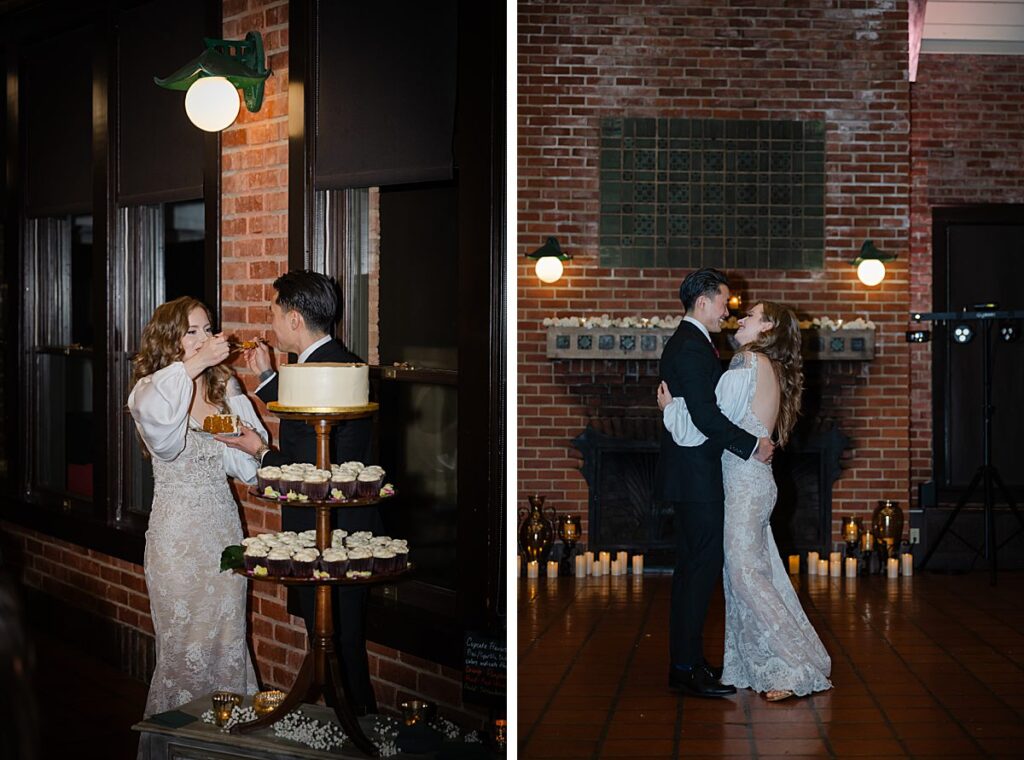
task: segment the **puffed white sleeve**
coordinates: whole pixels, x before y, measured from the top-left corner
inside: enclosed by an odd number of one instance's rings
[[[246,483],[254,483],[259,465],[253,457],[238,449],[224,446],[223,461],[225,470],[228,475]],[[258,433],[265,443],[268,441],[268,433],[259,418],[249,398],[243,393],[239,392],[235,395],[228,395],[226,401],[232,414],[238,415],[240,421],[251,427]],[[234,390],[241,390],[236,387],[229,389],[229,394]]]
[[[751,367],[741,367],[724,372],[716,387],[716,398],[720,409],[731,422],[738,424],[742,419],[749,404],[752,389],[751,376],[756,370]],[[677,445],[687,447],[697,447],[708,439],[693,423],[683,397],[674,397],[663,411],[663,423]]]
[[[194,390],[193,380],[186,373],[183,362],[175,362],[138,381],[129,396],[128,406],[140,435],[154,458],[166,461],[174,460],[184,450],[189,410]]]

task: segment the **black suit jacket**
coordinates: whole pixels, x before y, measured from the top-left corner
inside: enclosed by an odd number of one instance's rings
[[[281,420],[278,450],[270,450],[262,460],[264,466],[292,463],[316,463],[316,437],[314,427],[303,421]],[[338,422],[332,429],[330,451],[332,464],[353,460],[368,463],[371,454],[372,418]],[[376,507],[332,509],[332,525],[349,531],[368,530],[379,533],[382,529]],[[326,362],[359,363],[363,360],[349,351],[341,340],[333,339],[318,348],[307,358],[306,363]],[[315,510],[308,508],[282,506],[282,523],[285,530],[301,531],[315,528]],[[255,393],[265,404],[278,399],[278,376],[272,379]]]
[[[712,345],[696,325],[684,320],[666,345],[660,361],[660,376],[667,384],[673,397],[682,396],[696,427],[709,439],[696,448],[677,446],[662,424],[659,456],[655,484],[655,499],[679,502],[704,502],[724,500],[721,463],[724,448],[744,459],[751,457],[758,439],[730,422],[717,405],[715,389],[723,369]]]

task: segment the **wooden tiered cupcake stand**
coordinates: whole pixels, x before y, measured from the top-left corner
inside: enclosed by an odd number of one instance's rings
[[[250,576],[242,570],[238,572],[251,580],[271,582],[288,586],[298,585],[315,586],[315,624],[311,645],[291,689],[278,707],[258,720],[233,726],[232,733],[247,733],[272,724],[305,701],[314,701],[322,694],[329,704],[333,701],[333,708],[344,730],[360,750],[371,756],[378,756],[378,750],[361,729],[348,701],[333,641],[333,626],[331,585],[368,585],[396,581],[409,571],[357,579],[337,578],[324,579]],[[330,470],[329,442],[331,430],[336,423],[373,416],[379,406],[375,403],[342,411],[311,408],[295,409],[270,402],[267,409],[280,418],[306,422],[315,428],[317,448],[317,468]],[[381,502],[380,498],[351,499],[345,502],[331,501],[277,502],[284,506],[316,509],[316,545],[321,552],[331,546],[330,514],[332,509],[339,509],[370,506]]]

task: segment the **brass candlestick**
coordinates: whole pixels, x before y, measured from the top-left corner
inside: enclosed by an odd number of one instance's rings
[[[558,534],[564,546],[564,551],[561,558],[560,569],[560,575],[572,575],[572,568],[570,564],[576,544],[581,536],[581,522],[578,515],[563,515],[558,518]]]

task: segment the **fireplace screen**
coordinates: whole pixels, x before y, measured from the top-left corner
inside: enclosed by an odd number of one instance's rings
[[[644,553],[647,567],[671,567],[674,563],[673,509],[655,501],[653,496],[658,450],[657,441],[613,437],[588,428],[572,442],[584,454],[582,472],[589,486],[588,545],[590,549]],[[847,437],[835,429],[796,436],[786,449],[776,454],[773,464],[779,497],[772,519],[773,533],[782,555],[827,549],[830,535],[832,484],[839,475],[839,456],[847,444]]]

